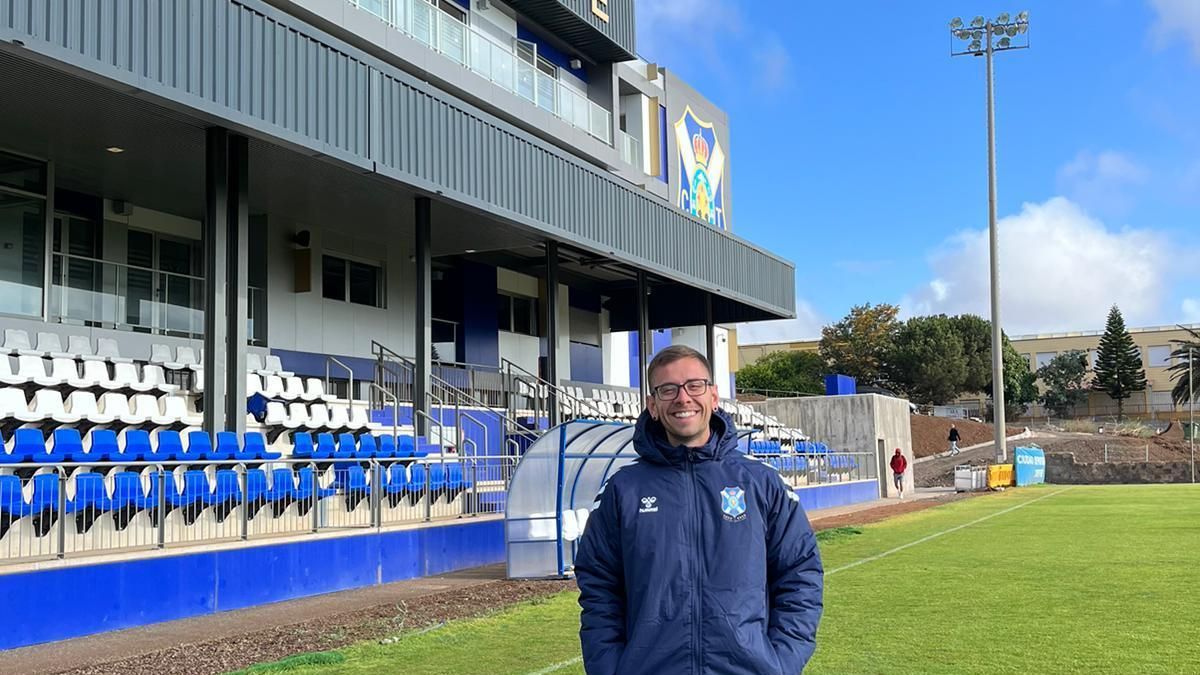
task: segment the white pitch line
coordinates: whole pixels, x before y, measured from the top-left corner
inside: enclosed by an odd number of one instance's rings
[[[834,574],[871,562],[881,559],[909,548],[974,525],[990,519],[1016,510],[1031,504],[1065,492],[1072,488],[1063,489],[1019,504],[937,533],[929,535],[920,539],[897,547],[876,555],[853,562],[826,572],[825,577]]]
[[[554,664],[546,668],[528,673],[527,675],[547,675],[567,667],[578,663],[582,661],[582,655]]]

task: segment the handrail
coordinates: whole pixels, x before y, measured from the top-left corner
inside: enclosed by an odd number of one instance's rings
[[[543,386],[554,391],[556,395],[556,403],[561,406],[564,399],[576,406],[572,410],[574,418],[582,417],[579,413],[578,407],[587,408],[601,419],[608,419],[609,415],[590,402],[567,393],[564,387],[547,381],[516,364],[506,358],[502,358],[502,367],[510,370],[514,368],[529,378],[533,379],[536,385]],[[534,386],[535,391],[540,387]]]
[[[396,396],[372,381],[369,386],[371,390],[377,390],[386,398],[390,398],[393,403],[392,426],[392,435],[393,441],[398,441],[398,435],[399,400]]]
[[[355,389],[354,384],[354,371],[344,363],[335,357],[326,355],[326,377],[325,382],[326,392],[332,392],[331,386],[330,369],[331,362],[341,367],[349,373],[349,388],[347,398],[349,402],[349,408],[348,412],[352,415],[354,400]]]

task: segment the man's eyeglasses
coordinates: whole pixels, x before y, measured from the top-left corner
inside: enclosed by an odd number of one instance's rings
[[[710,381],[703,379],[692,379],[681,384],[673,383],[661,384],[651,390],[653,394],[659,401],[668,401],[675,400],[678,396],[681,388],[688,393],[689,396],[696,397],[703,395],[711,384]]]

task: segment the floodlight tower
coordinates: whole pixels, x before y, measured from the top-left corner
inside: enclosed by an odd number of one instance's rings
[[[997,460],[1003,462],[1007,459],[1003,365],[1002,332],[1000,323],[998,245],[996,206],[996,177],[994,117],[993,56],[995,52],[1029,48],[1028,12],[1022,11],[1014,17],[1002,12],[993,22],[976,15],[968,25],[956,17],[949,23],[952,56],[970,55],[986,57],[986,88],[989,200],[990,278],[992,345],[993,417]],[[953,40],[968,42],[964,49]]]

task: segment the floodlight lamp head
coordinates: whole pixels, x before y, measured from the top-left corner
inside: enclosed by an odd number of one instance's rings
[[[963,22],[960,17],[956,17],[950,22],[949,26],[952,30],[957,29],[963,26]]]
[[[983,16],[977,16],[972,19],[970,25],[973,27],[982,27],[985,22]]]
[[[995,21],[996,24],[1005,24],[1009,23],[1010,17],[1010,13],[1004,12],[998,15]]]
[[[1018,13],[1016,18],[1017,22],[1024,23],[1028,22],[1029,15],[1029,11],[1022,11]]]

